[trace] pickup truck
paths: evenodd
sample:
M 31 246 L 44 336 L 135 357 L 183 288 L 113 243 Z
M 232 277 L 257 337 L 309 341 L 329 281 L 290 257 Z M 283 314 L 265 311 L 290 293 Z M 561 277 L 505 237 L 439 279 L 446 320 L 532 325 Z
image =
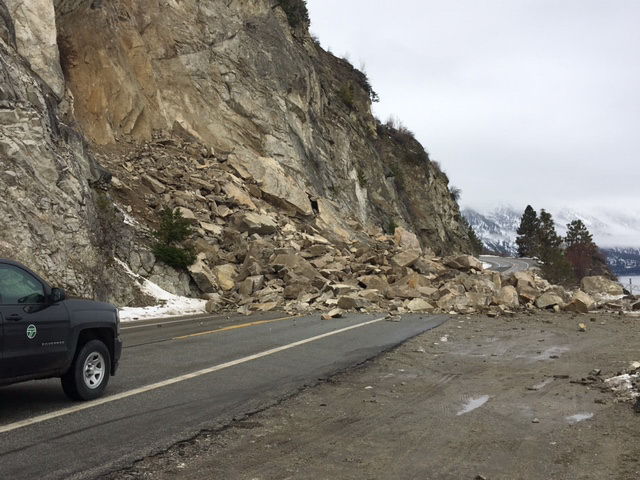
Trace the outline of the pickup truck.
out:
M 59 377 L 65 394 L 73 400 L 90 400 L 98 398 L 104 393 L 110 377 L 116 373 L 122 349 L 120 337 L 120 323 L 117 308 L 111 304 L 67 297 L 62 289 L 52 287 L 35 273 L 21 264 L 10 260 L 0 259 L 0 386 L 31 380 Z

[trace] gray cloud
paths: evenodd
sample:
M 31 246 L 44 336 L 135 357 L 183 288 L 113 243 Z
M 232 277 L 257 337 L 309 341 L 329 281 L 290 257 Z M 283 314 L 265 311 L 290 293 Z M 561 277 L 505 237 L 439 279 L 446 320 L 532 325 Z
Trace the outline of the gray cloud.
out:
M 463 203 L 482 208 L 505 203 L 519 206 L 530 202 L 548 208 L 570 205 L 578 208 L 600 205 L 634 207 L 640 212 L 640 168 L 637 156 L 640 149 L 640 54 L 640 2 L 633 0 L 450 0 L 445 2 L 429 0 L 308 0 L 313 31 L 324 45 L 340 56 L 346 53 L 357 67 L 364 61 L 368 74 L 381 99 L 374 112 L 383 120 L 394 114 L 406 124 L 447 171 L 453 183 L 463 189 Z

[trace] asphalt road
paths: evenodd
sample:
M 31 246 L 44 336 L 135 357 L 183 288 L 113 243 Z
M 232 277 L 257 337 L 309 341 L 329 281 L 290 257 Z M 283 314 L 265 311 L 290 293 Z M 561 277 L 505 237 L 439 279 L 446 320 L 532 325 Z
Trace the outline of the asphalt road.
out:
M 446 316 L 407 315 L 396 321 L 385 320 L 381 315 L 349 315 L 341 319 L 322 321 L 318 315 L 294 318 L 268 314 L 258 317 L 243 318 L 206 317 L 125 324 L 123 331 L 125 346 L 119 374 L 111 380 L 106 397 L 90 403 L 73 403 L 65 398 L 57 380 L 31 382 L 0 388 L 0 479 L 77 479 L 92 478 L 132 463 L 139 458 L 158 452 L 203 430 L 221 428 L 235 418 L 266 408 L 304 387 L 364 361 L 446 321 Z
M 480 260 L 491 265 L 489 269 L 503 273 L 511 273 L 528 270 L 538 265 L 536 260 L 528 258 L 513 258 L 493 256 L 479 256 Z

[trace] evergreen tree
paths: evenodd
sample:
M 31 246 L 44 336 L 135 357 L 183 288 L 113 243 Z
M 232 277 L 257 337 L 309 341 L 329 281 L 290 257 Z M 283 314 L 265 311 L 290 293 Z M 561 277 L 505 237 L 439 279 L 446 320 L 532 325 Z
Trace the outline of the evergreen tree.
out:
M 591 234 L 584 223 L 580 220 L 575 220 L 567 225 L 568 230 L 565 239 L 567 257 L 573 268 L 575 276 L 580 281 L 584 276 L 596 275 L 603 275 L 611 278 L 615 278 L 608 266 L 605 258 L 595 243 Z
M 472 249 L 472 253 L 477 256 L 483 253 L 484 249 L 484 245 L 481 239 L 477 235 L 473 228 L 463 216 L 462 222 L 467 228 L 470 241 Z
M 190 221 L 184 218 L 181 211 L 177 209 L 164 208 L 160 214 L 160 224 L 158 229 L 153 233 L 157 240 L 152 248 L 153 253 L 158 259 L 175 268 L 186 268 L 191 265 L 196 261 L 196 256 L 194 252 L 191 248 L 182 246 L 182 244 L 193 232 Z
M 517 231 L 516 243 L 518 247 L 518 256 L 523 257 L 530 257 L 536 255 L 538 236 L 538 231 L 540 227 L 540 222 L 536 212 L 529 204 L 525 210 L 521 219 L 520 225 Z
M 586 226 L 582 221 L 578 219 L 573 221 L 567 225 L 568 230 L 565 238 L 565 242 L 568 248 L 580 244 L 585 245 L 594 245 L 593 238 L 591 234 L 588 230 Z
M 573 269 L 571 264 L 566 257 L 562 247 L 563 242 L 561 237 L 557 233 L 555 227 L 555 223 L 551 214 L 543 209 L 540 213 L 535 251 L 542 264 L 541 270 L 544 277 L 549 281 L 553 283 L 567 285 L 574 283 L 575 279 Z
M 558 284 L 567 286 L 575 284 L 576 279 L 573 270 L 572 265 L 561 248 L 555 248 L 553 249 L 548 249 L 545 253 L 546 258 L 541 266 L 541 272 L 544 278 L 554 284 Z
M 541 254 L 544 249 L 559 249 L 562 245 L 562 238 L 557 233 L 555 227 L 555 223 L 552 217 L 552 215 L 543 209 L 541 209 L 539 219 L 539 226 L 537 234 L 538 240 L 537 239 L 539 254 Z

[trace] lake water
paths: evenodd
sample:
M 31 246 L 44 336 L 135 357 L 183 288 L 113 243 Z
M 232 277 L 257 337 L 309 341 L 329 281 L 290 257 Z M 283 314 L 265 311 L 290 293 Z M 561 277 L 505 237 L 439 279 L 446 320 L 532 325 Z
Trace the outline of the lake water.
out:
M 620 283 L 627 289 L 629 289 L 629 281 L 631 280 L 634 294 L 640 294 L 640 276 L 620 276 L 619 279 Z

